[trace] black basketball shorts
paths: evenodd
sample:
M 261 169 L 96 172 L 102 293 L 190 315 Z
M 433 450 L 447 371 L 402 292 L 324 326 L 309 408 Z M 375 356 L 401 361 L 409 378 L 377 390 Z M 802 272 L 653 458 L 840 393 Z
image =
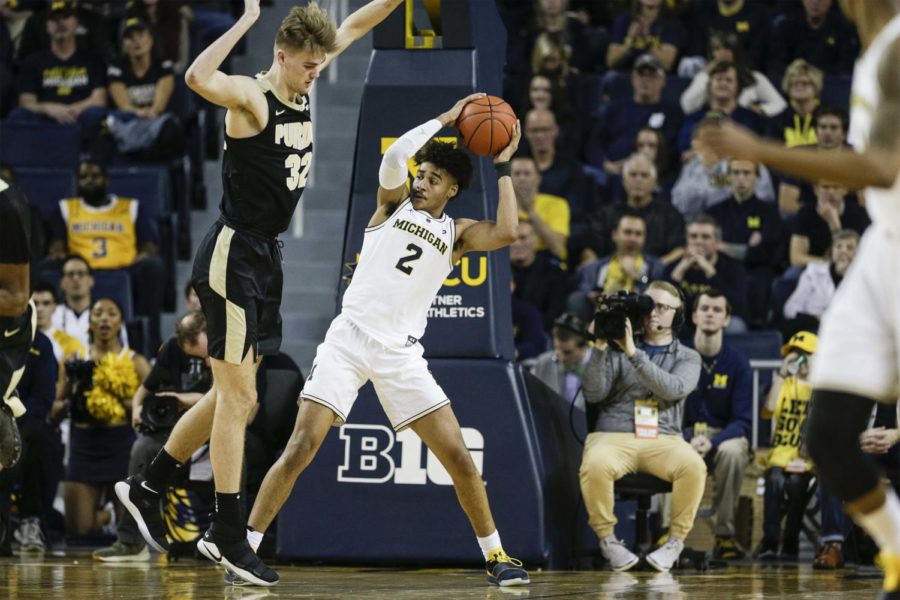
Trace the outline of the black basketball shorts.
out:
M 15 389 L 24 372 L 25 362 L 35 334 L 36 326 L 36 313 L 33 304 L 29 302 L 26 312 L 18 317 L 0 317 L 0 401 L 7 399 Z
M 254 353 L 254 359 L 261 355 L 278 354 L 282 337 L 282 323 L 280 308 L 282 296 L 283 276 L 280 247 L 277 239 L 264 237 L 242 230 L 236 230 L 220 220 L 214 224 L 198 248 L 193 267 L 193 280 L 206 319 L 209 353 L 212 358 L 239 365 L 251 347 Z

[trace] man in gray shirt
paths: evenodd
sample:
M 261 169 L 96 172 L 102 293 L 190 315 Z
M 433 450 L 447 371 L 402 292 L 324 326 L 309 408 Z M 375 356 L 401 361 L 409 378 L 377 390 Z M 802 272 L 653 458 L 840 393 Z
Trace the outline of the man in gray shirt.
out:
M 615 537 L 614 482 L 629 473 L 645 472 L 672 483 L 672 516 L 668 540 L 645 558 L 658 571 L 668 571 L 678 559 L 694 520 L 705 487 L 706 465 L 681 435 L 685 397 L 696 388 L 702 363 L 696 351 L 677 341 L 676 332 L 684 317 L 683 300 L 677 288 L 665 281 L 651 282 L 646 293 L 654 300 L 654 308 L 639 326 L 643 333 L 639 343 L 635 342 L 631 323 L 627 319 L 624 338 L 609 342 L 599 339 L 585 370 L 582 386 L 586 402 L 599 405 L 597 421 L 588 425 L 591 432 L 586 438 L 580 474 L 580 483 L 591 526 L 598 535 L 601 552 L 614 570 L 624 571 L 636 565 L 640 559 Z

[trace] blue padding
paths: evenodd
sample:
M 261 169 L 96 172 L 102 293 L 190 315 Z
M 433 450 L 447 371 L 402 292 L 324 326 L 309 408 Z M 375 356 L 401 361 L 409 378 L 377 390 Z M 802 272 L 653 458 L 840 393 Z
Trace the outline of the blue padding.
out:
M 76 190 L 75 172 L 73 168 L 52 168 L 22 167 L 15 170 L 16 179 L 18 184 L 28 197 L 29 202 L 38 208 L 44 221 L 48 221 L 58 206 L 61 199 L 75 196 Z
M 115 167 L 109 169 L 109 191 L 123 197 L 137 199 L 140 203 L 140 209 L 149 219 L 154 219 L 163 213 L 169 212 L 171 208 L 168 191 L 169 187 L 168 173 L 164 167 Z
M 32 122 L 4 121 L 0 127 L 0 162 L 15 167 L 58 167 L 73 168 L 77 164 L 80 146 L 80 128 L 75 125 L 67 125 L 45 122 Z
M 364 386 L 345 426 L 329 435 L 279 514 L 277 554 L 282 558 L 369 562 L 383 561 L 423 564 L 447 562 L 479 563 L 482 559 L 473 532 L 448 481 L 442 479 L 433 456 L 428 457 L 424 447 L 412 432 L 400 434 L 403 441 L 398 443 L 370 385 Z M 547 524 L 549 516 L 542 487 L 552 484 L 544 479 L 535 432 L 535 419 L 525 399 L 524 383 L 517 367 L 508 362 L 488 360 L 430 360 L 431 371 L 449 397 L 477 465 L 482 464 L 493 515 L 508 552 L 530 563 L 544 563 L 548 555 Z

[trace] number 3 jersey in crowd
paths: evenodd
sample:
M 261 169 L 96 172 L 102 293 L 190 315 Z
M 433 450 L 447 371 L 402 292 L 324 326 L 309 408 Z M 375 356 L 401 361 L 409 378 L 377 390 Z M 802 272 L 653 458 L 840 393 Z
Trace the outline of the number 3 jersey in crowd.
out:
M 287 230 L 306 183 L 311 163 L 313 146 L 311 117 L 308 96 L 299 97 L 298 102 L 292 102 L 278 96 L 269 81 L 263 78 L 262 73 L 256 77 L 268 104 L 268 120 L 262 131 L 248 138 L 234 138 L 225 133 L 225 149 L 223 157 L 223 200 L 220 208 L 226 222 L 231 227 L 257 233 L 272 239 Z
M 383 223 L 365 230 L 361 254 L 350 284 L 343 298 L 342 313 L 366 334 L 388 347 L 402 347 L 414 345 L 425 332 L 429 307 L 453 267 L 452 259 L 456 228 L 453 219 L 445 213 L 438 219 L 413 207 L 411 200 L 407 199 L 399 205 L 393 214 Z

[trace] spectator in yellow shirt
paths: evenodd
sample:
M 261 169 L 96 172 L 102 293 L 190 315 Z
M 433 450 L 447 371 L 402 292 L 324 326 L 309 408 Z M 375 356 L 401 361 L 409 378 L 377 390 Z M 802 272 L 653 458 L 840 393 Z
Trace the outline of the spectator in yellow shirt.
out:
M 808 487 L 813 476 L 812 464 L 805 456 L 802 437 L 803 427 L 808 414 L 812 389 L 809 379 L 812 357 L 816 350 L 818 336 L 805 330 L 795 334 L 782 348 L 783 363 L 779 372 L 774 377 L 763 411 L 763 418 L 773 418 L 773 448 L 766 461 L 764 508 L 764 536 L 755 556 L 764 560 L 779 557 L 794 561 L 798 554 L 799 538 L 805 507 L 809 498 Z M 784 531 L 781 537 L 781 520 L 786 516 Z M 781 551 L 779 555 L 779 536 L 781 540 Z
M 531 156 L 517 156 L 511 160 L 512 179 L 518 206 L 520 220 L 526 220 L 531 223 L 537 236 L 537 251 L 548 251 L 564 262 L 567 256 L 567 244 L 570 232 L 570 208 L 566 199 L 555 195 L 540 193 L 541 176 L 536 163 Z

